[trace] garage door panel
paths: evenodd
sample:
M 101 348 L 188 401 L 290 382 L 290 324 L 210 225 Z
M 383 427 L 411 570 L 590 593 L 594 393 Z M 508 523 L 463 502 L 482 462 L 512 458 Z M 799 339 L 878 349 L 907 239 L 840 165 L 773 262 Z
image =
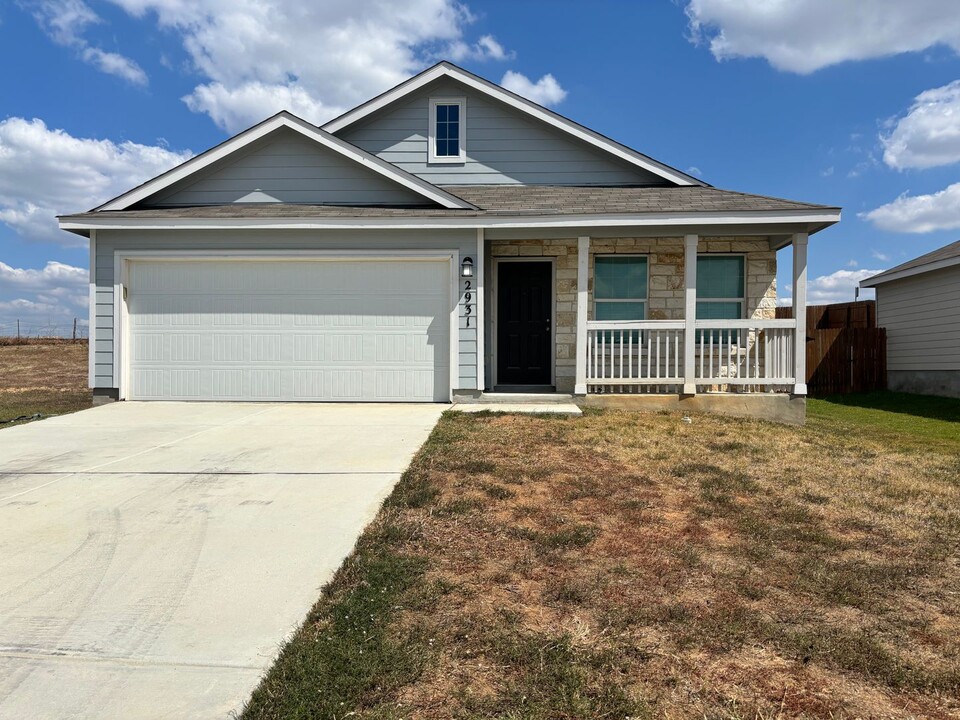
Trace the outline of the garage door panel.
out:
M 449 392 L 449 264 L 445 262 L 331 261 L 275 262 L 225 261 L 132 262 L 128 303 L 131 330 L 130 395 L 136 399 L 289 400 L 368 400 L 445 401 Z M 168 278 L 170 287 L 188 289 L 180 294 L 157 292 Z

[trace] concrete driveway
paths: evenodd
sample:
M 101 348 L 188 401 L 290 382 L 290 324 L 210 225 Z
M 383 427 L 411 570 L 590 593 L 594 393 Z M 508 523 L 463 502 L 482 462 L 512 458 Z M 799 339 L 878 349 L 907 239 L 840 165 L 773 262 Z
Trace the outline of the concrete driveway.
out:
M 287 636 L 298 625 L 439 418 L 443 405 L 379 405 L 119 403 L 0 431 L 0 718 L 220 718 L 241 707 Z

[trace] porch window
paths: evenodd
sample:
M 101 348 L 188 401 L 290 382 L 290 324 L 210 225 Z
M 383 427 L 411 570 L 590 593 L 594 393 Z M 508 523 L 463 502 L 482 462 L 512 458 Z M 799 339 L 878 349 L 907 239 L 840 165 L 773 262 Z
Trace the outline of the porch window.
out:
M 594 320 L 644 320 L 646 315 L 648 276 L 648 262 L 645 256 L 596 256 L 594 263 Z
M 745 264 L 743 255 L 719 255 L 697 257 L 697 292 L 696 319 L 740 319 L 744 318 L 745 296 Z M 712 331 L 715 340 L 719 338 L 720 331 Z M 697 340 L 701 339 L 701 333 L 697 332 Z
M 465 158 L 465 100 L 461 98 L 432 98 L 430 104 L 429 162 L 437 163 L 450 162 L 463 162 Z

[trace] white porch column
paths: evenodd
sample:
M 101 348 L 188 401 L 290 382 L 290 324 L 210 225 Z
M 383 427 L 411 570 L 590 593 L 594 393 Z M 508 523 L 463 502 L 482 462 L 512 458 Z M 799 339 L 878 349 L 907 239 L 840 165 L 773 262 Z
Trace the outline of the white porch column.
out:
M 589 248 L 590 240 L 589 236 L 580 236 L 578 240 L 577 293 L 577 306 L 575 381 L 575 394 L 585 395 L 587 391 L 586 365 L 587 361 L 587 337 L 588 301 Z
M 697 254 L 699 236 L 695 234 L 685 235 L 684 242 L 684 254 L 685 280 L 684 291 L 685 307 L 684 318 L 685 322 L 684 331 L 684 372 L 683 395 L 696 395 L 695 369 L 696 331 L 695 325 L 696 309 Z
M 796 323 L 794 344 L 795 364 L 794 372 L 795 376 L 794 395 L 807 395 L 806 374 L 806 339 L 807 317 L 807 257 L 808 233 L 798 233 L 793 236 L 792 242 L 793 258 L 793 312 Z
M 477 390 L 483 392 L 485 388 L 485 335 L 486 331 L 485 316 L 485 284 L 484 280 L 485 258 L 485 240 L 483 228 L 477 228 L 477 252 L 475 262 L 476 274 L 475 301 L 476 313 L 475 317 L 477 338 L 476 346 L 477 350 Z

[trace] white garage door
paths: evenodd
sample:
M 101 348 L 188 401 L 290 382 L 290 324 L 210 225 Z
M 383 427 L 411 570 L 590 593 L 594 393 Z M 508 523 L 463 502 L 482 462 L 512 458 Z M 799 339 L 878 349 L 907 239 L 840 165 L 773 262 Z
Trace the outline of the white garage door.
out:
M 128 274 L 129 360 L 129 398 L 134 399 L 340 401 L 445 401 L 449 399 L 450 261 L 301 260 L 293 261 L 131 261 Z

